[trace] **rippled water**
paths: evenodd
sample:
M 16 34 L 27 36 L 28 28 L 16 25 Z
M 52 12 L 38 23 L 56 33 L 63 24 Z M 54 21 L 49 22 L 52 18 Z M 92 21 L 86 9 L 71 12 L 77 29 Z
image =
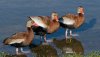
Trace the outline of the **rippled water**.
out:
M 81 41 L 84 47 L 86 53 L 91 51 L 100 50 L 100 37 L 99 39 L 100 35 L 100 15 L 99 17 L 100 13 L 99 11 L 100 9 L 99 5 L 100 1 L 98 0 L 8 0 L 10 1 L 4 0 L 0 0 L 0 43 L 2 44 L 3 39 L 5 39 L 5 38 L 10 36 L 16 32 L 25 31 L 26 29 L 25 27 L 27 19 L 27 16 L 34 16 L 45 15 L 49 16 L 53 10 L 54 11 L 55 11 L 59 13 L 59 16 L 62 16 L 66 14 L 67 13 L 75 13 L 76 15 L 76 8 L 81 5 L 85 8 L 85 24 L 80 28 L 76 30 L 74 30 L 74 33 L 76 33 L 80 35 L 77 37 L 76 38 Z M 61 28 L 60 30 L 55 33 L 52 34 L 47 36 L 47 39 L 54 38 L 54 37 L 58 38 L 60 37 L 64 37 L 65 30 Z M 1 48 L 0 50 L 3 51 L 13 52 L 15 49 L 12 47 L 6 46 L 8 47 Z M 36 36 L 35 36 L 36 39 L 40 37 Z M 9 50 L 10 49 L 12 50 Z

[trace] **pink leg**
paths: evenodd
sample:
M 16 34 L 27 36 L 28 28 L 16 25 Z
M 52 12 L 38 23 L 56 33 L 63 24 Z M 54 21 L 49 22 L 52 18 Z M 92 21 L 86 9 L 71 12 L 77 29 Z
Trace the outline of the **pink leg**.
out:
M 40 40 L 42 44 L 42 36 L 40 36 L 41 39 Z
M 16 49 L 16 53 L 18 56 L 19 52 L 19 49 L 17 47 Z
M 71 37 L 72 39 L 72 31 L 70 29 L 70 37 L 71 35 L 70 39 L 70 43 L 72 41 Z
M 46 37 L 46 33 L 44 36 L 44 42 L 47 42 Z
M 68 29 L 66 29 L 65 36 L 67 40 L 68 37 Z
M 72 36 L 72 30 L 70 30 L 70 36 Z

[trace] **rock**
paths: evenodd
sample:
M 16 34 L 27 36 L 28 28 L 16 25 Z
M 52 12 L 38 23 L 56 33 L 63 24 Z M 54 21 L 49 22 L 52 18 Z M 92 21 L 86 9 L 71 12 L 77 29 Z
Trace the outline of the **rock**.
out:
M 31 48 L 31 51 L 36 54 L 36 57 L 58 57 L 57 54 L 56 50 L 54 48 L 49 45 L 42 45 L 35 47 Z
M 84 49 L 80 41 L 74 38 L 71 38 L 71 42 L 70 43 L 70 38 L 66 40 L 65 38 L 61 40 L 56 40 L 56 39 L 53 41 L 56 46 L 61 49 L 63 53 L 73 53 L 80 54 L 84 54 Z

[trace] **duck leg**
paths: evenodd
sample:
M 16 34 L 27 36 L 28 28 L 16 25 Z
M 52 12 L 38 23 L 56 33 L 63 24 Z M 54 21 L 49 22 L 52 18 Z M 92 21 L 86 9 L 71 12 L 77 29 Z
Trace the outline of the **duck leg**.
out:
M 71 40 L 72 36 L 72 30 L 70 30 L 70 43 L 72 39 Z
M 70 36 L 72 36 L 72 30 L 70 30 Z
M 19 55 L 19 48 L 16 48 L 16 55 Z
M 46 43 L 47 42 L 46 37 L 46 33 L 44 36 L 44 42 Z
M 66 41 L 68 37 L 68 30 L 67 28 L 65 33 Z
M 41 44 L 45 45 L 48 45 L 46 38 L 46 33 L 44 36 L 44 43 Z
M 42 36 L 40 36 L 40 41 L 42 44 Z

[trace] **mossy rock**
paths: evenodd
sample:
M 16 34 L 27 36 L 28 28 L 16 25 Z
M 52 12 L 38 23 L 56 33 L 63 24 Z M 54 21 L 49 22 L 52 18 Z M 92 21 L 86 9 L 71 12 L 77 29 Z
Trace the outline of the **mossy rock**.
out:
M 31 49 L 32 52 L 35 53 L 36 53 L 36 57 L 58 57 L 57 54 L 56 50 L 52 47 L 49 45 L 42 45 L 32 48 Z
M 76 39 L 75 38 L 70 38 L 70 39 L 68 39 L 66 40 L 67 39 L 58 40 L 54 39 L 53 41 L 56 46 L 62 50 L 62 51 L 66 50 L 70 49 L 69 50 L 73 49 L 71 50 L 77 54 L 84 54 L 84 49 L 80 41 Z M 71 40 L 70 42 L 70 40 L 71 39 Z

